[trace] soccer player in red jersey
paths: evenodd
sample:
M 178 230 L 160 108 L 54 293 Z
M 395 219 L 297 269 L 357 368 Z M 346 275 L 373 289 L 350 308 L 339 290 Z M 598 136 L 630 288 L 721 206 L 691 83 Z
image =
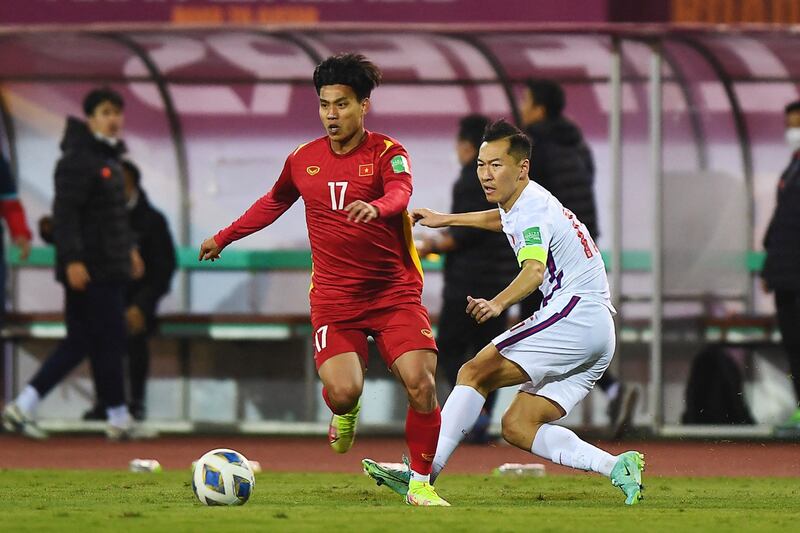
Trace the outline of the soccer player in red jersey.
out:
M 406 209 L 413 188 L 408 154 L 400 143 L 385 135 L 365 130 L 364 119 L 370 108 L 370 93 L 381 81 L 380 69 L 360 54 L 343 54 L 330 57 L 317 66 L 312 77 L 319 97 L 319 115 L 327 135 L 297 147 L 287 158 L 277 182 L 236 221 L 201 244 L 200 259 L 214 261 L 226 246 L 271 224 L 301 196 L 304 202 L 313 263 L 310 299 L 316 365 L 322 382 L 324 400 L 333 413 L 329 433 L 330 445 L 341 454 L 350 449 L 354 440 L 368 353 L 367 336 L 372 335 L 385 362 L 407 391 L 409 402 L 406 423 L 406 439 L 410 454 L 411 481 L 406 501 L 413 505 L 448 505 L 428 482 L 440 427 L 440 411 L 435 390 L 436 349 L 427 312 L 421 302 L 422 269 L 411 235 L 411 222 Z

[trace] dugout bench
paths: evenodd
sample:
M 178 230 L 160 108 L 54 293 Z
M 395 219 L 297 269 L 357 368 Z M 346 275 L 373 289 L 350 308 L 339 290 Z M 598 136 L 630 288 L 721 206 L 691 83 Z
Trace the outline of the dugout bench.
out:
M 303 342 L 302 384 L 305 420 L 313 420 L 318 385 L 314 364 L 311 326 L 308 314 L 284 315 L 167 313 L 160 316 L 159 337 L 176 341 L 181 388 L 182 418 L 188 421 L 191 398 L 190 380 L 192 376 L 192 340 L 271 342 L 294 339 Z M 671 336 L 698 342 L 732 344 L 752 347 L 779 342 L 780 338 L 772 317 L 739 317 L 722 318 L 692 318 L 668 321 L 665 325 L 665 342 Z M 306 250 L 271 251 L 226 250 L 225 261 L 198 263 L 195 249 L 179 249 L 178 260 L 179 268 L 185 271 L 196 270 L 244 271 L 256 273 L 267 271 L 310 271 L 310 253 Z M 10 312 L 0 335 L 9 341 L 5 351 L 6 396 L 9 397 L 19 389 L 15 381 L 17 364 L 16 343 L 32 339 L 63 339 L 65 329 L 62 313 L 26 313 Z M 650 337 L 650 325 L 648 321 L 626 320 L 619 333 L 620 343 L 646 344 Z M 21 262 L 14 249 L 10 255 L 10 263 L 17 268 L 51 268 L 54 260 L 52 248 L 36 248 L 27 262 Z M 632 253 L 622 259 L 625 270 L 646 270 L 648 260 L 641 254 Z M 442 263 L 440 257 L 422 262 L 426 270 L 440 270 Z M 748 263 L 757 266 L 761 263 L 757 258 L 748 258 Z

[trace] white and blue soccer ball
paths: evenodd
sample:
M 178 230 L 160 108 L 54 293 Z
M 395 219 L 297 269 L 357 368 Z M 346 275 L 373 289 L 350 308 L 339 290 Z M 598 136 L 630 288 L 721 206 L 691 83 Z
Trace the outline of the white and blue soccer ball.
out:
M 221 448 L 209 451 L 202 456 L 195 464 L 192 475 L 192 488 L 198 499 L 205 505 L 214 506 L 242 505 L 247 502 L 253 493 L 255 482 L 254 471 L 245 457 L 240 453 L 233 450 Z

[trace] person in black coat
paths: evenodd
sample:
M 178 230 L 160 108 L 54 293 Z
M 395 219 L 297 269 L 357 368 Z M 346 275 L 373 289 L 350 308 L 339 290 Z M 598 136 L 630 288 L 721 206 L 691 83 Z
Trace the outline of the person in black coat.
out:
M 795 101 L 785 107 L 786 141 L 792 151 L 790 162 L 778 181 L 776 205 L 763 242 L 767 257 L 761 274 L 765 290 L 774 292 L 778 324 L 781 333 L 783 346 L 789 358 L 791 377 L 796 396 L 796 401 L 800 402 L 800 101 Z M 782 427 L 800 431 L 800 405 Z
M 142 421 L 145 417 L 145 392 L 150 360 L 149 340 L 156 328 L 156 318 L 158 303 L 169 292 L 176 265 L 176 254 L 172 236 L 165 217 L 150 202 L 141 185 L 141 174 L 137 166 L 126 158 L 122 163 L 125 179 L 126 205 L 135 242 L 145 266 L 144 276 L 128 284 L 126 292 L 126 320 L 128 336 L 127 351 L 128 360 L 129 408 L 134 418 Z M 106 419 L 105 403 L 99 395 L 95 406 L 84 415 L 84 419 Z
M 564 91 L 555 81 L 544 79 L 529 79 L 520 102 L 520 109 L 525 129 L 533 144 L 530 167 L 530 177 L 549 191 L 586 226 L 592 238 L 597 239 L 599 235 L 594 189 L 595 166 L 591 152 L 578 126 L 563 115 L 566 102 Z M 619 437 L 629 424 L 634 412 L 638 396 L 638 390 L 623 383 L 614 377 L 609 370 L 597 383 L 610 399 L 608 412 L 613 436 Z M 539 309 L 543 295 L 537 291 L 521 303 L 523 316 L 530 316 Z
M 32 379 L 15 400 L 4 409 L 2 418 L 5 428 L 33 438 L 47 437 L 35 421 L 35 410 L 41 400 L 88 355 L 92 365 L 96 391 L 107 400 L 109 422 L 106 433 L 112 441 L 143 436 L 133 422 L 125 402 L 122 360 L 125 349 L 125 289 L 131 278 L 143 276 L 143 263 L 134 245 L 125 205 L 124 180 L 120 159 L 125 147 L 120 138 L 123 122 L 123 98 L 110 88 L 92 90 L 83 101 L 86 122 L 69 116 L 61 147 L 63 154 L 55 169 L 55 185 L 53 234 L 56 251 L 56 277 L 64 286 L 67 336 L 44 362 Z
M 418 251 L 422 257 L 431 253 L 445 253 L 443 305 L 439 317 L 437 343 L 439 350 L 439 362 L 451 386 L 455 385 L 458 371 L 467 358 L 484 347 L 507 328 L 507 312 L 480 325 L 465 313 L 468 296 L 492 296 L 503 290 L 518 273 L 519 267 L 505 235 L 472 228 L 453 227 L 433 235 L 422 237 L 418 242 Z M 452 213 L 459 213 L 491 209 L 477 175 L 477 155 L 482 136 L 489 121 L 482 115 L 470 115 L 461 119 L 456 144 L 457 156 L 462 167 L 459 177 L 452 188 Z M 488 397 L 481 416 L 467 441 L 479 443 L 488 441 L 487 431 L 495 398 L 494 393 Z
M 176 265 L 176 254 L 173 240 L 165 217 L 150 202 L 141 185 L 141 173 L 137 166 L 127 158 L 121 161 L 125 180 L 126 206 L 135 244 L 144 263 L 144 276 L 129 283 L 126 290 L 126 308 L 125 315 L 128 337 L 127 345 L 129 408 L 133 417 L 139 421 L 145 418 L 145 394 L 146 382 L 149 372 L 149 340 L 157 326 L 157 309 L 159 301 L 169 292 Z M 99 395 L 94 406 L 82 416 L 86 420 L 105 420 L 107 406 Z M 40 235 L 47 242 L 52 242 L 52 219 L 44 216 L 39 222 Z

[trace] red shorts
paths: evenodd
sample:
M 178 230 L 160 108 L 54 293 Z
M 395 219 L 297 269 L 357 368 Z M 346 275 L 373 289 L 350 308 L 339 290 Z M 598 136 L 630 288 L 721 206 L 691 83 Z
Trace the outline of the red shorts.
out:
M 343 353 L 356 352 L 366 366 L 368 358 L 367 336 L 372 336 L 386 365 L 390 368 L 396 359 L 404 353 L 415 350 L 437 350 L 426 308 L 420 303 L 405 303 L 382 308 L 365 308 L 362 312 L 351 314 L 347 320 L 337 319 L 312 307 L 311 314 L 316 365 L 317 369 L 330 358 Z

